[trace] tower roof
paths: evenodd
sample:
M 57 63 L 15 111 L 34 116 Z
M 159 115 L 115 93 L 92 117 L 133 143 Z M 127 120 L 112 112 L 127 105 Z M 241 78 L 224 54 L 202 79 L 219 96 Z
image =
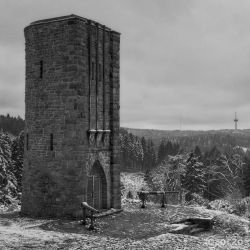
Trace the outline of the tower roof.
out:
M 73 19 L 77 19 L 85 22 L 91 25 L 96 26 L 102 29 L 103 29 L 120 34 L 120 33 L 109 28 L 97 22 L 80 16 L 73 14 L 70 15 L 62 16 L 52 18 L 44 19 L 32 22 L 29 26 L 39 25 L 44 24 L 55 22 L 58 22 Z

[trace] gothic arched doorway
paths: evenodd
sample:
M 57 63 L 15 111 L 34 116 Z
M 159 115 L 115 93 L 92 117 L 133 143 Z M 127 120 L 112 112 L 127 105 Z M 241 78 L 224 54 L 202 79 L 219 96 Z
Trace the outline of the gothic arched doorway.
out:
M 90 206 L 92 206 L 97 209 L 103 209 L 107 208 L 107 184 L 105 174 L 99 162 L 100 161 L 96 161 L 93 166 L 89 175 L 88 176 L 87 196 L 87 201 Z

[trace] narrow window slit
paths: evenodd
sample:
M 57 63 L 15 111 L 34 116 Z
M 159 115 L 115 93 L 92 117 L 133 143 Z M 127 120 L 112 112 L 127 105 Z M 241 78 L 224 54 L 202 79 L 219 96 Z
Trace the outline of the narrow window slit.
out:
M 54 145 L 53 140 L 53 134 L 50 134 L 50 149 L 52 152 L 54 148 L 53 145 L 54 147 L 53 143 Z
M 78 106 L 76 101 L 74 101 L 74 110 L 78 110 L 77 109 Z

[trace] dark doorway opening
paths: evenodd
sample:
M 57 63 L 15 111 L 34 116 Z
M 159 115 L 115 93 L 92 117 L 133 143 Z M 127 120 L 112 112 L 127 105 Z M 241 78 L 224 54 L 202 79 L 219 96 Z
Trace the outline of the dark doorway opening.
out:
M 88 177 L 87 196 L 87 200 L 88 204 L 97 209 L 106 209 L 107 207 L 107 184 L 105 174 L 99 161 L 96 161 L 94 164 Z

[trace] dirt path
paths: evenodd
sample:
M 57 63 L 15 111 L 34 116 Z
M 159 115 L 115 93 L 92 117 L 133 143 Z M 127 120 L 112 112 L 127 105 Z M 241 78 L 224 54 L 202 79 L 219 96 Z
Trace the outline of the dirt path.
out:
M 212 233 L 206 234 L 202 234 L 197 237 L 185 235 L 174 235 L 167 232 L 170 230 L 170 221 L 178 218 L 182 218 L 189 215 L 200 213 L 204 216 L 210 214 L 206 211 L 182 207 L 169 207 L 165 209 L 161 209 L 156 206 L 150 206 L 146 209 L 140 210 L 137 205 L 126 205 L 122 213 L 98 220 L 96 224 L 97 231 L 89 231 L 81 225 L 79 221 L 61 220 L 40 220 L 20 217 L 18 212 L 0 213 L 0 249 L 197 249 L 214 249 L 214 244 L 218 249 L 248 249 L 248 237 L 237 239 L 233 248 L 222 241 L 221 235 Z

